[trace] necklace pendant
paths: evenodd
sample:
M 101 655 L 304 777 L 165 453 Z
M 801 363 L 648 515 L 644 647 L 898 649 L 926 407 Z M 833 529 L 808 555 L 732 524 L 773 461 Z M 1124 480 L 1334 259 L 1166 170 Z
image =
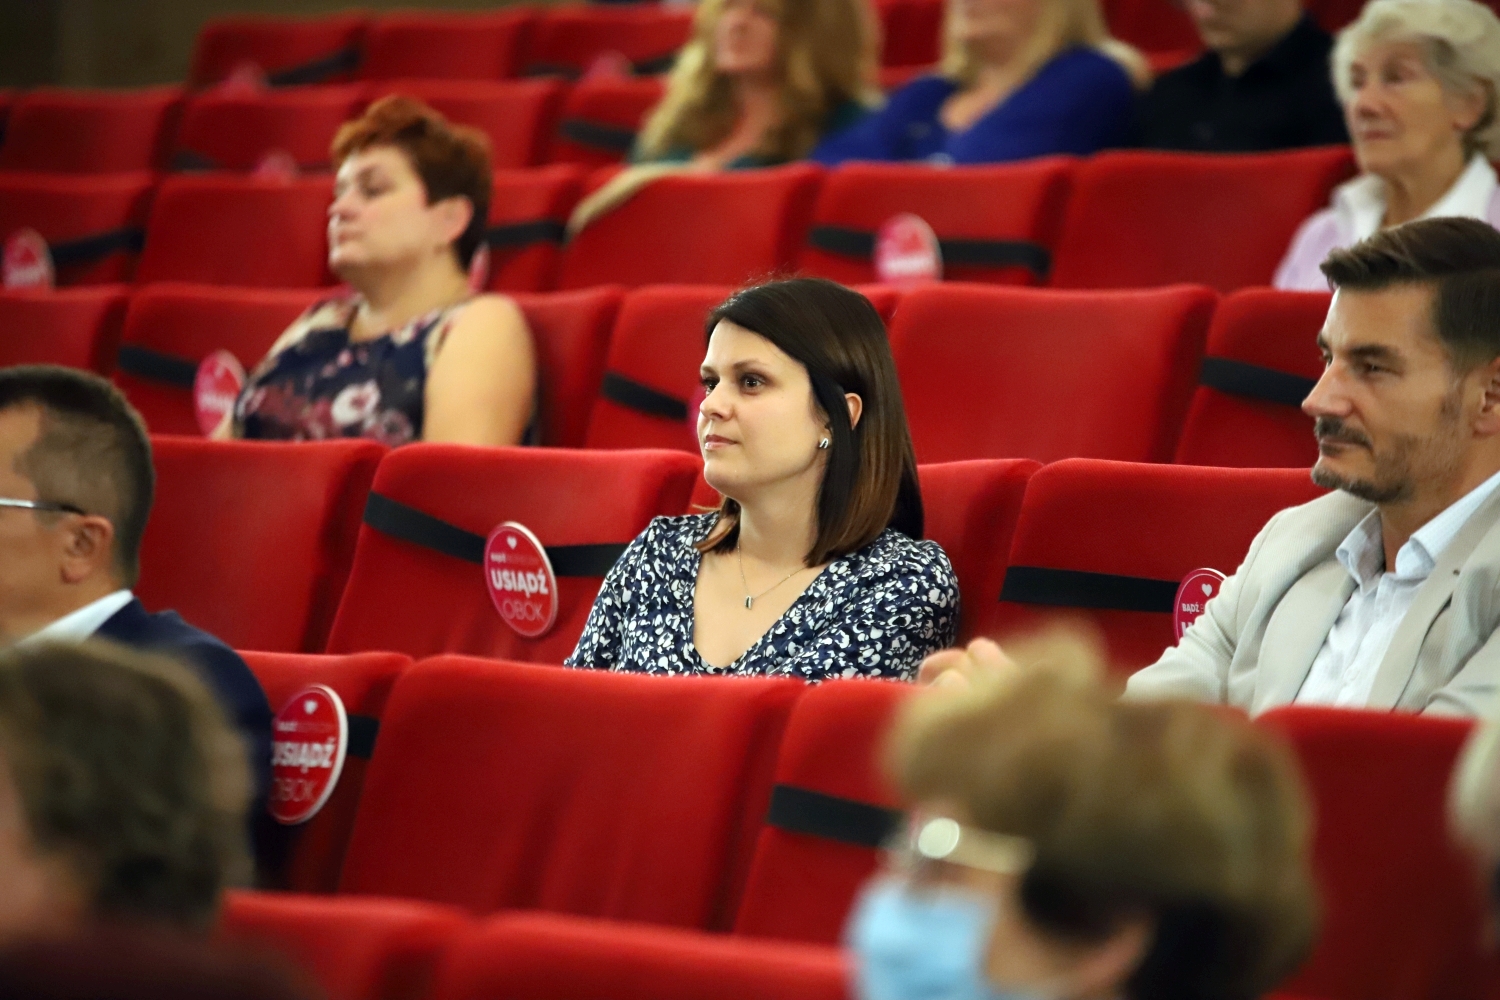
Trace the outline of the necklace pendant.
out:
M 746 596 L 744 604 L 745 608 L 748 610 L 753 608 L 753 602 L 754 598 L 750 596 Z

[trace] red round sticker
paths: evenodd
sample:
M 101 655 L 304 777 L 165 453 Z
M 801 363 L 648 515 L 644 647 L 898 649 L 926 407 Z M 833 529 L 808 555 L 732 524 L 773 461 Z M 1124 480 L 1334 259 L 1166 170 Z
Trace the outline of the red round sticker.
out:
M 1222 572 L 1211 568 L 1202 568 L 1191 571 L 1183 580 L 1177 592 L 1174 604 L 1174 630 L 1176 639 L 1180 640 L 1185 632 L 1203 612 L 1209 600 L 1218 594 L 1220 588 L 1226 577 Z
M 516 633 L 526 638 L 537 638 L 547 633 L 555 623 L 558 607 L 555 576 L 544 547 L 530 530 L 517 522 L 505 522 L 493 530 L 487 539 L 484 560 L 486 586 L 499 615 Z
M 489 286 L 491 275 L 491 253 L 487 244 L 481 243 L 472 257 L 468 272 L 468 287 L 471 294 L 480 294 Z
M 280 182 L 289 182 L 299 177 L 299 167 L 291 153 L 282 149 L 271 149 L 263 154 L 257 162 L 252 172 L 252 176 L 257 179 Z
M 312 818 L 324 805 L 336 787 L 346 756 L 348 733 L 347 715 L 339 695 L 326 685 L 314 684 L 301 689 L 284 705 L 273 721 L 272 782 L 267 808 L 274 819 L 286 825 L 300 824 Z
M 942 280 L 942 261 L 939 241 L 931 226 L 920 217 L 910 213 L 903 213 L 890 218 L 880 228 L 876 236 L 874 263 L 878 280 L 887 283 L 907 283 Z
M 257 96 L 269 88 L 265 72 L 255 61 L 245 60 L 236 64 L 215 89 L 220 94 L 226 96 Z
M 246 374 L 236 357 L 223 349 L 207 355 L 199 365 L 194 383 L 194 398 L 196 418 L 201 432 L 206 436 L 211 435 L 227 414 L 231 412 L 246 381 Z
M 3 274 L 3 287 L 10 289 L 51 289 L 55 282 L 54 266 L 47 242 L 37 231 L 28 228 L 15 231 L 6 238 L 3 248 L 3 256 L 0 260 L 0 270 Z
M 581 77 L 582 82 L 612 81 L 630 78 L 633 74 L 634 68 L 631 62 L 623 53 L 613 50 L 607 50 L 596 56 L 585 69 Z

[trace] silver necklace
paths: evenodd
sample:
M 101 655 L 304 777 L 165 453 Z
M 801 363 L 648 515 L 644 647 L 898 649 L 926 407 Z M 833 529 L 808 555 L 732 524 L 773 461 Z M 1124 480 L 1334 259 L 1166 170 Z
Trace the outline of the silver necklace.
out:
M 743 569 L 743 561 L 742 550 L 737 546 L 736 551 L 742 583 L 746 594 L 743 606 L 748 610 L 752 609 L 754 601 L 762 597 L 786 583 L 806 566 L 794 570 L 781 580 L 758 595 L 751 594 Z

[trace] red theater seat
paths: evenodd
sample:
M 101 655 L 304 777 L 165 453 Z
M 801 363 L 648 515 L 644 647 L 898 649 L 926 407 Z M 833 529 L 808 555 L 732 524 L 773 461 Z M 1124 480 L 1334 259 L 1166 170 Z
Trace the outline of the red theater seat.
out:
M 385 14 L 373 19 L 366 34 L 359 74 L 363 79 L 428 79 L 497 80 L 516 75 L 521 49 L 535 16 L 529 9 L 497 12 L 451 12 L 429 11 Z
M 376 502 L 376 528 L 367 523 L 361 530 L 354 568 L 329 643 L 329 652 L 393 649 L 419 657 L 449 651 L 558 664 L 573 650 L 605 572 L 621 547 L 635 538 L 656 515 L 683 513 L 700 463 L 692 456 L 659 452 L 586 452 L 538 448 L 480 449 L 454 445 L 416 444 L 397 449 L 382 463 L 372 491 L 395 504 Z M 539 639 L 526 639 L 511 630 L 493 607 L 480 564 L 484 540 L 496 526 L 509 520 L 523 523 L 547 547 L 558 579 L 558 610 L 554 629 Z M 452 537 L 448 554 L 397 536 L 416 537 L 412 520 Z M 447 530 L 428 524 L 432 518 L 447 523 Z
M 367 440 L 290 443 L 204 441 L 180 436 L 153 439 L 158 492 L 142 548 L 142 577 L 135 592 L 152 612 L 169 608 L 238 649 L 292 652 L 321 650 L 352 561 L 360 514 L 385 447 Z
M 1031 460 L 979 460 L 918 466 L 925 518 L 924 536 L 942 546 L 954 568 L 960 584 L 962 618 L 959 641 L 986 634 L 994 614 L 1027 482 L 1040 465 Z
M 0 296 L 0 369 L 12 365 L 46 363 L 91 370 L 106 375 L 113 369 L 127 302 L 127 291 L 119 285 L 59 290 L 3 290 Z
M 881 773 L 877 757 L 895 710 L 914 689 L 909 685 L 880 681 L 832 681 L 809 689 L 794 708 L 782 742 L 775 775 L 776 785 L 767 824 L 761 831 L 735 928 L 736 933 L 830 944 L 839 941 L 853 896 L 875 868 L 882 839 L 894 830 L 893 809 L 898 804 Z M 835 810 L 847 814 L 865 842 L 835 838 L 818 820 Z
M 1146 152 L 1108 153 L 1079 163 L 1054 262 L 1052 285 L 1062 288 L 1121 288 L 1188 282 L 1205 284 L 1222 291 L 1269 284 L 1299 225 L 1307 216 L 1327 206 L 1330 190 L 1353 173 L 1353 164 L 1346 146 L 1277 153 L 1229 156 Z
M 370 653 L 342 656 L 245 652 L 241 653 L 259 681 L 274 712 L 279 712 L 293 696 L 310 684 L 322 684 L 337 692 L 348 716 L 348 738 L 345 763 L 335 790 L 314 818 L 296 826 L 284 826 L 265 816 L 257 841 L 259 885 L 272 888 L 308 892 L 332 892 L 337 888 L 341 866 L 363 785 L 367 765 L 378 738 L 378 728 L 390 690 L 397 677 L 412 664 L 410 658 L 396 653 Z
M 1175 459 L 1182 464 L 1258 467 L 1309 467 L 1318 459 L 1312 421 L 1299 408 L 1324 369 L 1316 340 L 1329 307 L 1328 293 L 1246 289 L 1226 297 L 1219 305 L 1209 330 L 1203 365 Z
M 777 943 L 545 914 L 509 914 L 493 918 L 449 951 L 433 993 L 434 1000 L 847 1000 L 849 974 L 843 954 L 836 949 Z
M 661 100 L 665 88 L 659 78 L 642 78 L 583 80 L 573 87 L 564 102 L 558 132 L 551 148 L 551 160 L 591 166 L 603 166 L 620 162 L 630 153 L 648 114 Z
M 18 97 L 10 113 L 0 149 L 0 169 L 76 173 L 114 173 L 161 168 L 182 103 L 182 90 L 174 86 L 130 91 L 71 90 L 47 88 L 29 91 Z
M 369 18 L 362 11 L 315 18 L 285 18 L 238 16 L 211 19 L 200 31 L 194 48 L 188 79 L 190 87 L 203 88 L 219 83 L 244 67 L 253 67 L 273 86 L 325 83 L 350 79 L 360 60 L 361 46 Z
M 1068 457 L 1094 457 L 1133 461 L 1170 461 L 1191 395 L 1215 296 L 1204 288 L 1180 286 L 1147 291 L 1067 293 L 1046 290 L 934 285 L 914 289 L 904 296 L 891 328 L 891 340 L 918 460 L 924 463 L 996 457 L 1024 457 L 1046 462 Z
M 553 287 L 559 263 L 566 222 L 579 197 L 583 179 L 581 168 L 569 165 L 556 165 L 536 170 L 503 170 L 495 173 L 487 239 L 491 255 L 490 289 L 500 291 L 544 291 Z
M 898 66 L 929 67 L 940 59 L 945 4 L 940 0 L 877 0 L 876 9 L 881 20 L 883 40 L 882 64 L 887 67 Z
M 1320 493 L 1303 470 L 1248 470 L 1070 460 L 1043 467 L 1028 482 L 990 635 L 1001 637 L 1037 628 L 1051 618 L 1085 619 L 1101 631 L 1114 666 L 1127 672 L 1154 662 L 1174 642 L 1172 607 L 1181 580 L 1192 570 L 1209 567 L 1230 575 L 1239 566 L 1253 539 L 1276 511 L 1312 500 Z
M 248 372 L 257 365 L 287 326 L 315 301 L 329 293 L 325 290 L 291 290 L 236 289 L 176 283 L 161 283 L 139 289 L 132 297 L 126 316 L 115 381 L 144 418 L 152 433 L 200 436 L 193 399 L 193 385 L 198 367 L 206 356 L 221 349 L 230 352 Z
M 525 315 L 536 349 L 540 384 L 540 442 L 555 447 L 582 447 L 599 387 L 611 329 L 620 305 L 623 289 L 611 286 L 578 291 L 542 294 L 519 294 L 514 297 Z
M 59 285 L 111 283 L 128 279 L 144 240 L 145 225 L 155 187 L 155 176 L 147 172 L 92 177 L 78 177 L 39 173 L 0 173 L 0 242 L 21 228 L 34 229 L 48 242 Z
M 186 281 L 221 285 L 278 288 L 313 287 L 332 283 L 327 267 L 326 222 L 333 187 L 329 177 L 274 180 L 228 175 L 171 176 L 162 183 L 148 221 L 146 242 L 136 274 L 137 282 Z
M 391 93 L 401 93 L 423 100 L 454 122 L 479 128 L 491 139 L 493 169 L 513 169 L 529 167 L 544 162 L 567 85 L 555 80 L 508 81 L 427 80 L 396 80 L 368 86 L 371 99 Z
M 238 946 L 263 950 L 304 969 L 328 1000 L 409 1000 L 426 996 L 442 953 L 474 930 L 469 917 L 454 908 L 403 900 L 350 899 L 292 894 L 233 891 L 226 895 L 218 936 Z
M 532 31 L 523 65 L 527 75 L 547 74 L 574 77 L 582 75 L 602 56 L 613 54 L 623 56 L 636 73 L 647 75 L 667 72 L 673 64 L 678 49 L 688 41 L 692 30 L 693 12 L 660 5 L 643 5 L 636 7 L 617 7 L 585 6 L 549 8 L 539 17 Z
M 1111 35 L 1151 54 L 1166 51 L 1197 51 L 1203 47 L 1201 39 L 1191 19 L 1182 8 L 1169 0 L 1105 0 L 1104 8 Z
M 1073 165 L 1069 160 L 1054 158 L 1013 165 L 935 169 L 927 165 L 851 164 L 829 172 L 819 194 L 808 244 L 800 259 L 800 271 L 847 283 L 876 281 L 874 264 L 875 238 L 882 225 L 898 214 L 915 213 L 931 226 L 940 240 L 944 279 L 1034 285 L 1046 277 Z
M 806 236 L 822 171 L 813 165 L 799 164 L 785 167 L 702 176 L 668 176 L 646 186 L 625 203 L 595 220 L 572 239 L 563 256 L 559 287 L 570 288 L 615 282 L 631 286 L 668 282 L 739 285 L 791 269 Z
M 1268 711 L 1257 723 L 1286 737 L 1295 749 L 1316 809 L 1314 856 L 1321 897 L 1321 930 L 1313 955 L 1284 986 L 1291 993 L 1348 1000 L 1475 1000 L 1488 995 L 1486 970 L 1491 967 L 1481 880 L 1474 864 L 1454 842 L 1448 832 L 1446 797 L 1454 762 L 1471 726 L 1469 720 L 1331 709 L 1289 707 Z
M 179 170 L 253 170 L 272 152 L 289 154 L 301 170 L 322 171 L 330 169 L 330 146 L 338 127 L 354 116 L 363 104 L 363 89 L 356 84 L 286 89 L 251 95 L 207 92 L 189 99 L 179 131 L 172 165 Z
M 386 707 L 378 751 L 371 763 L 343 874 L 341 891 L 413 897 L 458 905 L 478 914 L 499 909 L 535 909 L 687 927 L 726 929 L 734 909 L 732 867 L 765 810 L 776 750 L 788 711 L 805 686 L 791 679 L 674 677 L 582 670 L 449 656 L 420 662 L 399 679 Z

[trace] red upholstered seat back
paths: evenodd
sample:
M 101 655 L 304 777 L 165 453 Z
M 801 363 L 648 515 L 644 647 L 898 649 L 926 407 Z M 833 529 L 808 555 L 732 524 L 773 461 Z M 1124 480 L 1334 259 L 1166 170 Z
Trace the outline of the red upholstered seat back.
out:
M 567 85 L 558 80 L 501 81 L 493 80 L 407 79 L 367 84 L 367 93 L 372 100 L 391 93 L 405 94 L 426 102 L 453 122 L 478 128 L 491 139 L 491 168 L 499 170 L 520 169 L 543 163 Z
M 692 23 L 692 11 L 658 5 L 637 7 L 563 7 L 548 9 L 537 21 L 530 35 L 522 70 L 528 75 L 551 74 L 576 77 L 588 69 L 602 54 L 615 53 L 622 55 L 642 74 L 663 73 L 670 69 L 677 50 L 689 39 Z
M 931 67 L 940 59 L 944 11 L 943 0 L 879 0 L 876 7 L 881 20 L 883 40 L 882 65 L 887 67 L 898 66 Z
M 551 161 L 597 167 L 619 162 L 628 155 L 648 114 L 661 99 L 665 88 L 660 78 L 643 78 L 584 80 L 573 87 L 564 102 L 559 127 L 551 148 Z
M 960 642 L 988 633 L 996 614 L 997 602 L 1027 482 L 1041 465 L 1033 461 L 1000 459 L 945 463 L 919 466 L 925 521 L 924 537 L 941 545 L 953 566 L 960 584 L 961 610 Z
M 113 369 L 127 302 L 127 292 L 123 286 L 97 286 L 59 290 L 3 290 L 0 296 L 0 368 L 21 364 L 52 363 L 107 374 Z
M 291 180 L 269 180 L 246 176 L 171 176 L 161 184 L 148 221 L 146 244 L 136 272 L 136 281 L 186 281 L 235 286 L 288 288 L 325 286 L 333 280 L 327 268 L 326 218 L 333 188 L 329 177 L 308 177 Z
M 412 663 L 408 656 L 392 653 L 371 653 L 340 656 L 246 652 L 242 655 L 264 689 L 273 712 L 279 712 L 294 695 L 310 684 L 324 684 L 338 694 L 350 719 L 350 737 L 344 767 L 334 792 L 313 819 L 296 826 L 283 826 L 267 816 L 260 818 L 261 835 L 257 837 L 259 885 L 305 892 L 332 892 L 337 888 L 340 869 L 357 808 L 370 755 L 370 737 L 378 737 L 378 725 L 394 680 Z
M 586 452 L 537 448 L 482 449 L 456 445 L 412 444 L 392 452 L 379 468 L 372 491 L 483 538 L 504 521 L 521 522 L 547 547 L 630 543 L 656 515 L 683 513 L 700 463 L 691 456 L 665 452 Z M 558 612 L 554 629 L 539 639 L 526 639 L 511 630 L 494 608 L 479 565 L 396 538 L 366 525 L 361 528 L 354 566 L 329 642 L 329 651 L 396 650 L 419 656 L 455 652 L 559 664 L 575 647 L 603 576 L 558 577 Z
M 551 667 L 448 656 L 424 661 L 402 675 L 388 701 L 378 750 L 372 762 L 343 873 L 341 891 L 408 896 L 460 905 L 472 911 L 535 909 L 701 928 L 726 927 L 734 906 L 732 871 L 737 851 L 748 850 L 746 830 L 764 814 L 775 755 L 788 710 L 804 686 L 789 679 L 664 677 Z
M 255 169 L 266 156 L 274 151 L 289 154 L 301 170 L 330 170 L 330 145 L 338 128 L 362 107 L 364 94 L 358 85 L 291 88 L 248 95 L 206 92 L 188 100 L 175 146 L 173 165 L 176 169 L 246 171 Z
M 359 51 L 369 19 L 363 11 L 315 18 L 227 17 L 211 19 L 198 33 L 188 76 L 189 87 L 202 88 L 221 82 L 245 63 L 256 65 L 274 83 L 325 83 L 349 79 L 359 59 Z
M 1166 0 L 1106 0 L 1103 6 L 1111 35 L 1150 53 L 1185 50 L 1194 51 L 1202 49 L 1202 41 L 1191 19 L 1183 9 Z
M 135 291 L 125 318 L 116 383 L 142 415 L 153 434 L 201 435 L 195 414 L 192 384 L 196 368 L 208 354 L 224 349 L 236 357 L 247 372 L 254 368 L 289 324 L 315 301 L 330 294 L 329 290 L 278 290 L 226 288 L 180 283 L 158 283 Z
M 898 805 L 880 770 L 877 754 L 896 709 L 913 690 L 909 685 L 879 681 L 834 681 L 812 688 L 797 702 L 783 739 L 775 776 L 777 784 L 878 806 L 893 807 Z M 877 850 L 767 825 L 761 832 L 735 929 L 737 933 L 833 944 L 840 938 L 853 896 L 877 866 Z
M 157 87 L 130 91 L 75 90 L 46 88 L 30 91 L 18 97 L 5 125 L 4 143 L 0 145 L 0 169 L 95 174 L 160 169 L 165 163 L 165 154 L 182 105 L 181 87 Z
M 558 287 L 570 288 L 616 282 L 632 286 L 668 282 L 741 285 L 792 269 L 806 237 L 822 169 L 806 163 L 782 167 L 707 175 L 681 175 L 658 179 L 578 233 L 565 250 Z
M 141 579 L 135 591 L 150 611 L 177 609 L 185 619 L 239 649 L 289 652 L 322 650 L 352 561 L 360 514 L 385 446 L 365 440 L 296 443 L 226 442 L 162 436 L 152 442 L 158 479 L 156 499 L 143 543 Z
M 521 50 L 536 15 L 528 8 L 489 12 L 465 12 L 415 11 L 380 15 L 372 21 L 366 33 L 359 75 L 368 80 L 421 79 L 498 80 L 516 75 Z
M 581 169 L 568 164 L 531 170 L 502 170 L 495 173 L 489 219 L 491 264 L 490 289 L 498 291 L 543 291 L 553 287 L 565 225 L 579 196 L 583 177 Z
M 1113 665 L 1130 671 L 1153 662 L 1175 641 L 1171 608 L 1179 581 L 1195 568 L 1213 568 L 1230 575 L 1238 567 L 1256 535 L 1276 511 L 1312 500 L 1320 493 L 1303 470 L 1246 470 L 1071 460 L 1047 466 L 1033 476 L 1027 486 L 991 634 L 999 637 L 1036 628 L 1051 618 L 1083 619 L 1102 631 Z
M 850 284 L 876 280 L 872 251 L 875 237 L 882 225 L 898 213 L 915 213 L 929 224 L 943 243 L 943 275 L 948 280 L 1037 285 L 1045 277 L 1067 193 L 1072 163 L 1060 157 L 1009 165 L 966 167 L 937 171 L 927 165 L 851 164 L 829 172 L 819 194 L 808 242 L 800 257 L 800 271 Z M 1008 266 L 976 263 L 981 249 L 995 254 L 1008 246 L 1016 262 Z M 870 243 L 857 252 L 839 245 L 854 235 Z M 1019 263 L 1027 252 L 1036 258 L 1030 267 Z
M 1266 712 L 1257 723 L 1286 735 L 1297 752 L 1316 809 L 1315 865 L 1321 893 L 1322 927 L 1313 955 L 1284 987 L 1294 993 L 1350 1000 L 1426 1000 L 1439 997 L 1467 1000 L 1485 995 L 1486 966 L 1480 876 L 1448 834 L 1446 796 L 1454 761 L 1470 727 L 1470 721 L 1404 714 L 1290 707 Z
M 327 1000 L 406 1000 L 427 995 L 436 967 L 445 950 L 472 931 L 472 920 L 455 908 L 404 900 L 353 900 L 324 896 L 241 891 L 227 893 L 217 936 L 234 945 L 261 950 L 290 962 L 309 974 Z
M 579 291 L 537 294 L 517 294 L 514 299 L 522 310 L 532 334 L 541 384 L 540 403 L 541 444 L 558 447 L 581 447 L 600 383 L 611 329 L 620 305 L 623 289 L 613 285 Z
M 918 461 L 925 463 L 981 458 L 1030 458 L 1044 462 L 1075 456 L 1145 462 L 1170 460 L 1191 394 L 1215 295 L 1193 286 L 1126 292 L 1062 293 L 1042 290 L 940 285 L 914 289 L 905 295 L 891 326 L 891 339 Z
M 58 285 L 111 283 L 129 279 L 135 266 L 156 184 L 155 174 L 140 172 L 91 177 L 38 173 L 0 173 L 0 241 L 22 228 L 35 229 L 52 247 Z M 70 261 L 64 254 L 65 244 L 75 251 Z
M 1330 189 L 1353 174 L 1353 164 L 1346 146 L 1298 151 L 1238 156 L 1137 152 L 1101 154 L 1079 164 L 1056 253 L 1052 285 L 1063 288 L 1141 287 L 1183 282 L 1206 284 L 1221 291 L 1269 283 L 1298 226 L 1311 214 L 1327 206 Z
M 1246 289 L 1226 297 L 1220 304 L 1209 331 L 1204 364 L 1175 459 L 1178 463 L 1254 467 L 1309 467 L 1318 459 L 1312 419 L 1300 411 L 1300 403 L 1324 369 L 1316 340 L 1329 307 L 1330 296 L 1325 293 Z M 1246 393 L 1274 389 L 1280 399 L 1256 398 Z

